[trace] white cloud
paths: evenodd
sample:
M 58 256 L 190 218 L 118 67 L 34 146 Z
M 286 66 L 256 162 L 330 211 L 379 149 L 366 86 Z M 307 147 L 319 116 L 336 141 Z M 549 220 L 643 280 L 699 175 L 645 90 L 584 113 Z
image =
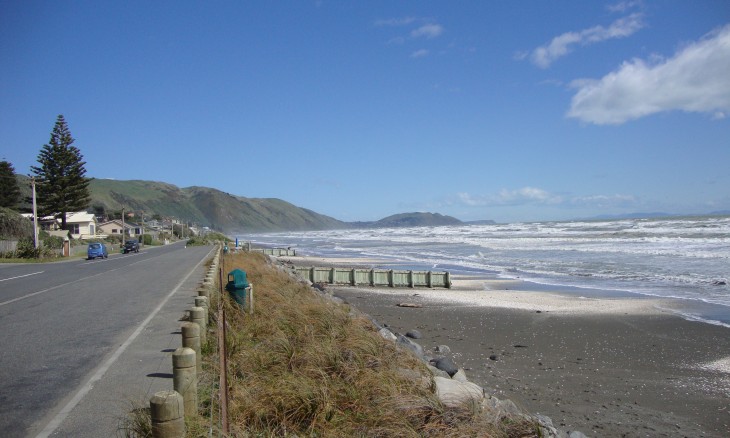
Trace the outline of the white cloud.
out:
M 612 4 L 606 6 L 607 10 L 611 12 L 624 12 L 635 7 L 641 6 L 641 2 L 637 0 L 625 0 L 627 1 L 622 1 Z
M 609 207 L 626 206 L 634 205 L 638 200 L 632 195 L 613 194 L 615 195 L 594 195 L 578 197 L 574 197 L 569 200 L 572 205 L 583 206 L 589 206 L 601 208 Z
M 425 49 L 421 49 L 413 52 L 410 56 L 412 58 L 419 58 L 427 56 L 429 53 L 429 51 Z
M 438 24 L 428 23 L 430 24 L 425 24 L 416 29 L 412 30 L 410 34 L 414 38 L 425 37 L 429 39 L 434 38 L 440 36 L 443 32 L 443 27 Z
M 467 193 L 461 193 L 457 194 L 458 199 L 463 203 L 470 206 L 485 206 L 508 205 L 513 205 L 537 203 L 540 204 L 558 204 L 562 202 L 562 198 L 558 195 L 554 195 L 542 189 L 531 187 L 524 187 L 524 188 L 513 190 L 502 189 L 498 194 L 484 195 L 471 195 Z
M 529 56 L 530 60 L 540 68 L 547 68 L 557 59 L 566 55 L 572 51 L 574 46 L 579 45 L 585 46 L 611 39 L 627 37 L 644 27 L 641 13 L 635 13 L 619 19 L 615 21 L 608 27 L 596 26 L 577 32 L 567 32 L 552 39 L 550 43 L 536 48 Z
M 645 61 L 637 59 L 623 63 L 620 68 L 598 80 L 588 80 L 584 79 L 573 81 L 572 86 L 579 90 L 573 97 L 567 116 L 597 124 L 618 124 L 659 112 L 674 110 L 707 113 L 714 119 L 722 119 L 730 109 L 730 24 L 708 34 L 700 40 L 681 49 L 670 59 Z
M 467 193 L 458 193 L 457 198 L 461 203 L 471 207 L 496 206 L 535 205 L 548 205 L 570 207 L 591 207 L 600 208 L 630 206 L 638 203 L 634 195 L 615 194 L 609 195 L 565 196 L 552 193 L 543 189 L 528 186 L 513 190 L 503 189 L 496 194 L 474 195 Z
M 382 19 L 376 20 L 374 24 L 379 27 L 382 26 L 403 26 L 408 25 L 414 22 L 420 20 L 415 17 L 404 17 L 402 18 L 394 18 Z

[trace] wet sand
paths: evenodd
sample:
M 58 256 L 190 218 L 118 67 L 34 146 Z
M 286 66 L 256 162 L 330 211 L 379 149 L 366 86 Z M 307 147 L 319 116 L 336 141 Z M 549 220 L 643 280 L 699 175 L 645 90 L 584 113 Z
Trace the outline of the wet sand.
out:
M 704 323 L 687 321 L 667 311 L 656 308 L 665 302 L 638 298 L 588 299 L 545 293 L 508 290 L 485 291 L 457 285 L 456 289 L 391 289 L 328 287 L 329 291 L 401 334 L 416 328 L 424 335 L 418 342 L 428 350 L 440 344 L 449 346 L 456 363 L 465 369 L 469 379 L 499 398 L 510 399 L 530 412 L 548 415 L 563 430 L 579 430 L 589 436 L 614 437 L 701 436 L 730 437 L 730 329 Z M 421 304 L 421 308 L 397 307 L 402 302 Z

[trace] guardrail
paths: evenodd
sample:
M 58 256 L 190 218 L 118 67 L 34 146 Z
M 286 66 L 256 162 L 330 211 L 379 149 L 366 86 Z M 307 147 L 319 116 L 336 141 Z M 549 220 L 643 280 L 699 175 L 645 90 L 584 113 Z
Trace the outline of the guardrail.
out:
M 254 249 L 250 249 L 249 251 L 257 252 L 261 252 L 266 255 L 275 256 L 296 256 L 296 250 L 287 248 L 258 248 Z
M 450 272 L 414 271 L 408 270 L 367 269 L 347 268 L 309 267 L 295 267 L 296 273 L 314 283 L 325 283 L 339 285 L 347 285 L 356 286 L 360 285 L 415 288 L 416 287 L 441 288 L 451 288 Z

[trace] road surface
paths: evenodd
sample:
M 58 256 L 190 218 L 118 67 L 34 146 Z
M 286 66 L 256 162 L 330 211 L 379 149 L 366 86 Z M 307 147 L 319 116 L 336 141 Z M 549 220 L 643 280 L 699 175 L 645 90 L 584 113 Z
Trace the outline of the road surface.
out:
M 0 264 L 0 434 L 4 437 L 49 436 L 104 436 L 123 413 L 125 404 L 151 396 L 148 392 L 161 382 L 149 383 L 150 378 L 158 377 L 168 390 L 173 388 L 169 373 L 169 352 L 180 345 L 171 340 L 180 317 L 193 300 L 195 286 L 203 274 L 203 264 L 213 247 L 189 247 L 179 243 L 162 247 L 143 249 L 138 253 L 112 254 L 108 259 L 76 260 L 43 264 Z M 134 347 L 152 339 L 170 344 L 166 350 L 152 345 L 153 356 Z M 80 410 L 90 399 L 95 402 L 85 410 L 98 410 L 93 416 Z M 105 390 L 110 401 L 92 389 L 112 385 Z M 131 399 L 119 401 L 114 392 L 122 392 Z M 149 367 L 166 371 L 159 373 L 144 373 Z M 154 319 L 167 311 L 163 322 Z M 133 363 L 126 356 L 137 354 Z

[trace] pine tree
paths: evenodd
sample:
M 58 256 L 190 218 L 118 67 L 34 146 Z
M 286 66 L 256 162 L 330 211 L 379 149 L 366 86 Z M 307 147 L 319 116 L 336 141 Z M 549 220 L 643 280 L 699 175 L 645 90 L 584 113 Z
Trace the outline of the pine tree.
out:
M 86 172 L 82 155 L 79 149 L 72 145 L 74 141 L 69 130 L 63 115 L 59 115 L 53 129 L 49 143 L 43 146 L 38 156 L 37 160 L 40 166 L 30 166 L 36 178 L 37 199 L 40 216 L 52 214 L 61 219 L 62 229 L 66 230 L 66 213 L 71 212 L 85 210 L 91 202 L 90 193 L 88 187 L 90 180 L 85 177 Z
M 15 170 L 11 163 L 7 161 L 0 161 L 0 207 L 3 207 L 12 209 L 16 208 L 20 199 L 20 191 L 15 174 Z

